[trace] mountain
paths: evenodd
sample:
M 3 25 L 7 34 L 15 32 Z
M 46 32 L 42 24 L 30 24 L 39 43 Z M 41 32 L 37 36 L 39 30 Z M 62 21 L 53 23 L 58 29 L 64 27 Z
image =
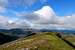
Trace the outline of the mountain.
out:
M 33 33 L 31 32 L 59 32 L 65 34 L 74 34 L 75 36 L 75 30 L 61 30 L 53 29 L 55 30 L 47 29 L 24 29 L 16 28 L 14 29 L 7 30 L 5 29 L 0 29 L 0 32 L 2 32 L 6 35 L 8 35 L 20 37 L 24 37 L 29 35 Z
M 5 29 L 0 29 L 0 32 L 9 32 L 9 30 Z
M 0 46 L 0 50 L 75 50 L 74 48 L 60 38 L 55 35 L 55 33 L 49 32 L 41 32 L 39 33 L 38 33 L 35 35 L 27 37 L 24 37 L 9 43 L 4 44 Z
M 63 30 L 59 29 L 61 30 L 54 29 L 50 30 L 52 29 L 40 29 L 41 32 L 58 32 L 69 33 L 75 33 L 75 30 Z
M 0 41 L 0 45 L 1 44 L 15 40 L 19 38 L 25 37 L 33 35 L 33 33 L 38 32 L 56 32 L 63 33 L 63 35 L 75 35 L 75 30 L 55 30 L 43 29 L 38 30 L 40 29 L 24 29 L 16 28 L 14 29 L 9 29 L 11 30 L 4 29 L 0 29 L 0 40 L 1 40 L 3 41 Z
M 14 36 L 12 36 L 6 35 L 2 33 L 0 33 L 0 45 L 5 43 L 10 42 L 19 38 L 20 37 Z
M 0 29 L 0 44 L 2 44 L 13 41 L 20 38 L 25 37 L 32 35 L 32 32 L 28 30 L 16 28 L 17 29 L 9 29 L 11 30 L 4 29 Z
M 11 30 L 4 29 L 0 29 L 0 32 L 3 32 L 3 34 L 8 35 L 15 36 L 19 37 L 26 36 L 32 33 L 30 30 L 20 29 L 21 28 L 17 28 L 13 29 L 9 29 Z

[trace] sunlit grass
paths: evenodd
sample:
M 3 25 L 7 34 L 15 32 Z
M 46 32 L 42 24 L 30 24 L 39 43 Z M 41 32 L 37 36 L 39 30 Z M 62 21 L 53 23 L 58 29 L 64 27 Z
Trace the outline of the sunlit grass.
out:
M 63 38 L 65 39 L 71 43 L 75 46 L 75 36 L 67 36 Z
M 75 50 L 75 49 L 70 46 L 65 42 L 56 36 L 55 33 L 51 32 L 53 33 L 49 32 L 45 32 L 47 33 L 39 33 L 35 35 L 27 37 L 28 38 L 22 38 L 18 40 L 5 44 L 0 47 L 0 50 L 14 50 L 21 49 L 19 50 L 24 49 L 37 50 L 35 49 L 42 50 Z

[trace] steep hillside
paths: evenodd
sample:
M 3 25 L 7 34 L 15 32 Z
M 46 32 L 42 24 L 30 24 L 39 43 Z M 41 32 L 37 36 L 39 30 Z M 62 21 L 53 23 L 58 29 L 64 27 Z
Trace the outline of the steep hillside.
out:
M 19 38 L 20 37 L 14 36 L 10 35 L 12 36 L 8 35 L 5 34 L 7 33 L 0 33 L 0 45 L 4 44 L 5 43 L 10 42 Z
M 44 33 L 40 33 L 26 38 L 22 38 L 12 42 L 8 43 L 5 44 L 0 46 L 0 50 L 75 50 L 75 49 L 62 40 L 55 35 L 55 33 L 46 32 Z
M 67 36 L 63 37 L 63 38 L 69 42 L 75 47 L 75 36 Z

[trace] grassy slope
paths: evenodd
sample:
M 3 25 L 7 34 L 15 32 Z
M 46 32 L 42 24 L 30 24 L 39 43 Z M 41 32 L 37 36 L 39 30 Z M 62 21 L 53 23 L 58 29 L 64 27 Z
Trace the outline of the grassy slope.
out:
M 41 33 L 43 34 L 39 34 L 35 35 L 25 38 L 20 39 L 9 43 L 5 44 L 1 46 L 0 45 L 0 50 L 17 50 L 28 49 L 26 48 L 33 50 L 38 50 L 36 49 L 41 50 L 75 50 L 75 49 L 74 49 L 62 40 L 55 35 L 53 34 L 55 33 Z
M 64 37 L 64 38 L 75 46 L 75 36 L 68 36 Z

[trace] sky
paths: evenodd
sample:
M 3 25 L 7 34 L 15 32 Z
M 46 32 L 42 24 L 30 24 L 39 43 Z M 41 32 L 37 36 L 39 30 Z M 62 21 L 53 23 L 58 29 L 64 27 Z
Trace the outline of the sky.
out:
M 74 4 L 75 0 L 0 0 L 0 29 L 4 29 L 19 28 L 26 28 L 27 27 L 32 28 L 43 29 L 41 28 L 54 29 L 75 29 L 75 25 L 74 27 L 75 23 L 75 2 Z

